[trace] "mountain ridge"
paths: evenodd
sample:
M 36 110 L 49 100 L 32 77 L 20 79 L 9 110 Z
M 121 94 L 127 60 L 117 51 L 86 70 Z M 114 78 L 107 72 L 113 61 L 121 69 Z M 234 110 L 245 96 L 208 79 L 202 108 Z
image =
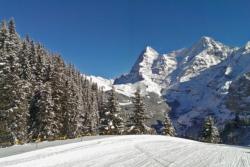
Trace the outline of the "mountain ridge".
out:
M 113 84 L 120 92 L 130 96 L 137 87 L 141 88 L 144 95 L 146 95 L 150 92 L 154 92 L 163 98 L 172 108 L 171 114 L 174 120 L 175 128 L 176 126 L 180 135 L 192 134 L 197 134 L 197 132 L 192 132 L 194 128 L 197 124 L 201 124 L 202 120 L 208 115 L 212 115 L 214 116 L 219 127 L 223 128 L 225 122 L 234 118 L 234 113 L 225 106 L 225 99 L 228 95 L 228 91 L 231 83 L 241 76 L 250 71 L 250 67 L 248 65 L 250 62 L 250 42 L 247 42 L 243 47 L 230 47 L 209 37 L 204 36 L 190 47 L 164 54 L 160 54 L 154 49 L 148 46 L 143 50 L 128 74 L 122 75 L 114 80 Z

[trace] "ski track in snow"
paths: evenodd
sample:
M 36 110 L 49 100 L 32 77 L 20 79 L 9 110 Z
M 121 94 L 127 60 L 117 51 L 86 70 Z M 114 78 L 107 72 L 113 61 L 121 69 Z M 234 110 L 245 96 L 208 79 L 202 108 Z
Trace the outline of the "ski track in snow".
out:
M 136 136 L 117 136 L 74 143 L 51 147 L 2 158 L 0 158 L 0 166 L 3 167 L 250 167 L 250 149 L 248 148 L 230 146 L 224 145 L 200 143 L 195 141 L 171 137 L 146 135 Z

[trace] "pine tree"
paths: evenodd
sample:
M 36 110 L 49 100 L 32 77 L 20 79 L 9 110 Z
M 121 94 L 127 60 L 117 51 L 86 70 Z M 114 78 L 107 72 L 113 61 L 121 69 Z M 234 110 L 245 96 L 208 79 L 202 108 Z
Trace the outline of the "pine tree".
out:
M 84 116 L 84 122 L 83 131 L 82 135 L 87 136 L 93 135 L 91 134 L 93 133 L 92 130 L 93 130 L 92 127 L 91 112 L 90 114 L 91 109 L 91 105 L 88 103 L 86 103 L 86 112 Z
M 75 86 L 72 80 L 68 81 L 66 81 L 65 85 L 67 89 L 65 93 L 65 105 L 62 106 L 64 110 L 63 121 L 63 125 L 64 133 L 68 138 L 72 138 L 76 137 L 77 132 L 77 122 L 76 117 L 77 119 L 77 114 L 78 110 L 77 109 L 78 105 L 76 97 L 76 93 Z
M 219 143 L 220 141 L 220 135 L 218 130 L 216 126 L 215 127 L 214 119 L 210 116 L 208 116 L 205 120 L 204 122 L 202 131 L 201 136 L 201 141 L 211 143 Z
M 16 28 L 14 18 L 11 18 L 9 22 L 9 33 L 12 34 L 16 34 Z
M 91 112 L 92 110 L 91 115 L 91 131 L 92 135 L 97 135 L 98 129 L 99 119 L 98 106 L 97 97 L 96 93 L 92 90 L 93 91 L 91 95 Z
M 171 120 L 168 115 L 168 113 L 165 114 L 165 119 L 163 124 L 162 133 L 164 135 L 171 136 L 175 136 L 176 135 L 175 130 L 172 124 Z
M 124 132 L 124 122 L 122 117 L 121 116 L 121 111 L 118 105 L 117 99 L 115 94 L 115 90 L 113 86 L 111 92 L 109 99 L 108 97 L 108 103 L 107 101 L 106 107 L 103 107 L 103 111 L 100 116 L 101 116 L 100 121 L 100 134 L 109 135 L 114 135 L 123 134 Z
M 9 57 L 8 52 L 8 46 L 7 48 L 9 41 L 9 33 L 7 28 L 6 21 L 4 21 L 1 23 L 0 36 L 0 69 L 1 79 L 0 77 L 2 84 L 4 81 L 4 79 L 6 75 L 10 72 L 10 67 L 7 65 L 9 64 L 8 61 Z M 3 88 L 3 86 L 0 87 Z
M 85 91 L 86 89 L 85 100 L 86 101 L 85 106 L 86 112 L 84 117 L 85 121 L 84 125 L 85 124 L 84 130 L 86 135 L 93 135 L 97 134 L 98 130 L 99 117 L 98 108 L 98 104 L 96 95 L 95 91 L 93 91 L 92 87 L 92 83 L 90 82 L 86 82 L 86 86 Z
M 4 21 L 1 28 L 0 39 L 0 55 L 1 59 L 0 62 L 1 66 L 0 69 L 1 73 L 0 79 L 1 77 L 0 84 L 0 102 L 1 100 L 0 109 L 1 113 L 0 115 L 4 129 L 0 130 L 6 134 L 7 133 L 11 135 L 11 139 L 10 143 L 22 143 L 26 141 L 27 131 L 28 102 L 27 101 L 28 84 L 28 83 L 23 80 L 19 79 L 19 73 L 18 73 L 20 66 L 18 56 L 20 48 L 20 39 L 18 34 L 16 33 L 15 28 L 14 20 L 10 20 L 8 30 L 5 22 Z
M 7 76 L 10 71 L 10 67 L 8 66 L 8 62 L 7 45 L 9 38 L 9 33 L 7 27 L 6 21 L 3 21 L 1 25 L 0 36 L 0 124 L 0 142 L 2 143 L 6 143 L 5 145 L 9 145 L 7 143 L 12 144 L 14 141 L 14 139 L 11 133 L 11 130 L 8 123 L 8 118 L 9 114 L 8 110 L 11 108 L 10 103 L 9 103 L 11 99 L 9 99 L 8 95 L 9 89 L 6 84 L 8 84 L 6 82 Z
M 45 50 L 41 45 L 42 44 L 38 44 L 36 48 L 37 57 L 36 62 L 36 66 L 35 75 L 37 82 L 44 82 L 45 78 L 45 57 L 47 54 Z
M 44 79 L 44 83 L 49 82 L 51 82 L 52 78 L 52 71 L 53 69 L 52 64 L 49 60 L 49 63 L 45 65 Z
M 54 121 L 56 122 L 56 126 L 55 128 L 56 132 L 55 133 L 56 137 L 59 137 L 61 134 L 61 130 L 63 127 L 62 120 L 63 122 L 62 103 L 62 98 L 65 90 L 64 83 L 64 73 L 65 65 L 63 61 L 60 56 L 53 56 L 52 59 L 53 66 L 53 70 L 51 70 L 52 74 L 50 74 L 51 76 L 51 83 L 50 81 L 52 92 L 53 108 L 53 110 L 56 116 Z
M 149 118 L 146 115 L 146 113 L 145 106 L 143 102 L 143 98 L 142 98 L 140 93 L 140 89 L 137 89 L 137 90 L 134 95 L 134 97 L 132 101 L 134 105 L 134 110 L 133 114 L 130 118 L 130 123 L 128 133 L 133 134 L 145 134 L 149 133 L 150 129 L 146 124 L 146 120 Z
M 108 133 L 109 128 L 110 130 L 109 125 L 109 121 L 110 121 L 108 116 L 108 112 L 106 106 L 106 105 L 107 104 L 103 103 L 101 108 L 99 112 L 100 119 L 99 122 L 99 128 L 98 126 L 99 130 L 99 134 L 102 135 L 107 135 Z
M 78 137 L 82 136 L 83 134 L 82 130 L 84 118 L 84 109 L 83 92 L 83 86 L 82 88 L 83 82 L 83 78 L 78 70 L 77 74 L 76 93 L 77 98 L 76 100 L 77 106 L 76 110 L 75 123 L 76 123 L 75 136 Z
M 91 110 L 90 103 L 90 92 L 89 94 L 90 88 L 90 81 L 83 77 L 81 77 L 82 82 L 81 83 L 81 98 L 78 100 L 81 100 L 81 105 L 82 105 L 80 110 L 79 111 L 77 118 L 78 120 L 77 119 L 78 124 L 77 131 L 78 136 L 91 135 L 91 113 L 90 108 Z
M 19 71 L 19 76 L 21 79 L 30 81 L 31 77 L 31 68 L 29 63 L 28 56 L 30 53 L 28 52 L 30 52 L 27 41 L 23 41 L 22 46 L 22 48 L 19 53 L 19 62 L 20 66 Z
M 30 110 L 31 108 L 32 124 L 30 130 L 30 135 L 33 140 L 41 140 L 41 141 L 50 139 L 54 139 L 57 132 L 55 118 L 56 116 L 53 110 L 53 107 L 52 92 L 51 88 L 49 84 L 45 84 L 41 86 L 40 87 L 40 88 L 36 90 L 31 102 L 31 105 Z
M 30 51 L 27 56 L 29 61 L 29 66 L 31 69 L 31 74 L 30 83 L 31 81 L 33 85 L 35 85 L 37 81 L 37 58 L 38 60 L 37 50 L 36 43 L 35 45 L 34 41 L 31 40 L 28 44 L 28 46 L 30 50 Z
M 77 119 L 76 117 L 77 121 L 77 129 L 76 134 L 77 136 L 81 136 L 85 135 L 85 131 L 87 128 L 85 126 L 85 116 L 87 109 L 86 105 L 85 92 L 86 94 L 85 87 L 85 79 L 84 77 L 80 77 L 81 82 L 80 83 L 78 86 L 79 86 L 78 97 L 79 95 L 78 102 L 78 106 Z
M 15 28 L 15 24 L 14 19 L 11 19 L 9 22 L 9 27 L 8 25 L 9 33 L 9 38 L 7 46 L 8 54 L 8 59 L 11 71 L 13 73 L 17 74 L 19 66 L 18 59 L 18 55 L 21 47 L 21 41 L 19 36 L 16 32 Z

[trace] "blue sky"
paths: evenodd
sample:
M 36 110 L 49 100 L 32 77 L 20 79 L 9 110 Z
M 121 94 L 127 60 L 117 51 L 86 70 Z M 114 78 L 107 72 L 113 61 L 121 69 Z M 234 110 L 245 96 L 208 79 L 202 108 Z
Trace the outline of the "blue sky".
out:
M 98 75 L 106 77 L 114 77 L 129 71 L 138 56 L 145 46 L 150 45 L 162 54 L 169 51 L 190 46 L 202 36 L 210 36 L 226 44 L 234 46 L 244 45 L 250 38 L 250 0 L 0 0 L 0 19 L 7 19 L 14 17 L 17 25 L 17 29 L 21 36 L 28 34 L 35 40 L 41 42 L 51 51 L 62 54 L 65 60 L 74 64 L 84 73 Z

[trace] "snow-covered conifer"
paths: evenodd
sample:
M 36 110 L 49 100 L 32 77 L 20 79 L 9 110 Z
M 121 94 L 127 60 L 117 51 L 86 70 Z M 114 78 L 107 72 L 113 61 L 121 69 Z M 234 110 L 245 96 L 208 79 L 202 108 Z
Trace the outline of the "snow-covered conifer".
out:
M 176 135 L 174 126 L 172 124 L 171 120 L 168 115 L 168 113 L 165 114 L 165 119 L 163 123 L 162 134 L 164 135 L 171 136 L 175 136 Z
M 55 119 L 56 116 L 54 111 L 53 110 L 53 106 L 54 106 L 52 98 L 52 92 L 51 87 L 48 83 L 41 86 L 36 90 L 31 102 L 31 115 L 33 119 L 32 124 L 30 128 L 30 134 L 32 139 L 35 140 L 49 140 L 54 139 L 57 132 L 56 124 Z
M 210 116 L 208 116 L 205 120 L 204 122 L 202 131 L 201 136 L 201 141 L 211 143 L 219 143 L 220 141 L 220 135 L 218 130 L 216 126 L 215 127 L 214 119 Z
M 19 62 L 20 66 L 19 71 L 19 77 L 22 79 L 26 80 L 30 80 L 31 78 L 31 68 L 29 63 L 28 56 L 30 53 L 28 52 L 30 52 L 27 41 L 23 41 L 22 44 L 21 51 L 20 49 L 19 56 Z
M 135 93 L 132 101 L 134 106 L 134 110 L 133 113 L 130 118 L 130 126 L 128 130 L 128 133 L 131 134 L 145 134 L 150 133 L 149 130 L 150 129 L 146 124 L 146 120 L 149 118 L 146 115 L 146 111 L 142 96 L 141 95 L 140 89 L 137 89 Z
M 109 135 L 114 135 L 123 134 L 124 132 L 124 121 L 121 115 L 121 111 L 116 98 L 115 91 L 114 87 L 112 87 L 111 92 L 109 96 L 108 101 L 103 107 L 100 116 L 100 126 L 99 131 L 100 129 L 100 134 Z

